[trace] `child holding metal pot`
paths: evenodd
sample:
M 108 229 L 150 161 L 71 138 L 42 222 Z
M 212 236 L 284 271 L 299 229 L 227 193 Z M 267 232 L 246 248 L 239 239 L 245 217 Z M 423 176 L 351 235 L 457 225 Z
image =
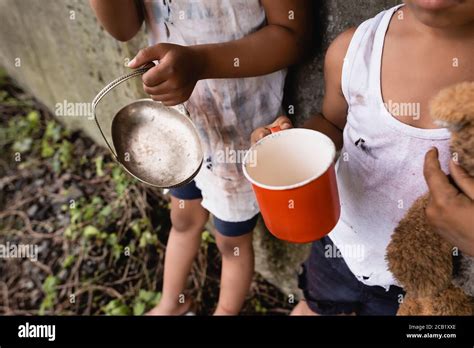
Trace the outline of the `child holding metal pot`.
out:
M 340 151 L 336 172 L 341 206 L 341 218 L 329 235 L 313 243 L 311 254 L 305 263 L 299 280 L 305 299 L 294 308 L 293 314 L 306 315 L 395 315 L 404 292 L 388 269 L 385 256 L 392 232 L 414 201 L 428 190 L 434 199 L 429 204 L 427 217 L 438 232 L 468 255 L 474 254 L 474 235 L 472 227 L 474 180 L 452 161 L 449 149 L 450 131 L 446 128 L 438 128 L 429 115 L 429 100 L 442 89 L 455 83 L 474 80 L 473 58 L 474 50 L 474 0 L 405 0 L 403 5 L 391 8 L 364 22 L 357 28 L 343 32 L 330 46 L 325 57 L 325 93 L 321 113 L 305 122 L 304 127 L 322 132 L 332 139 Z M 270 129 L 277 126 L 283 129 L 292 127 L 291 120 L 280 116 L 273 124 L 255 130 L 252 135 L 253 143 L 270 134 Z M 449 170 L 458 188 L 450 184 L 445 174 Z
M 171 215 L 172 225 L 166 251 L 162 297 L 160 304 L 148 314 L 161 315 L 179 315 L 188 312 L 192 301 L 184 294 L 187 277 L 199 249 L 202 232 L 210 212 L 214 219 L 216 242 L 222 256 L 222 270 L 219 299 L 215 314 L 234 315 L 240 311 L 250 286 L 254 268 L 254 257 L 252 245 L 252 234 L 259 211 L 250 184 L 243 178 L 240 160 L 250 145 L 250 136 L 253 129 L 271 122 L 280 112 L 287 67 L 297 62 L 303 55 L 311 35 L 310 24 L 311 0 L 205 0 L 199 1 L 177 0 L 142 1 L 126 0 L 89 0 L 101 23 L 110 34 L 120 41 L 127 41 L 135 35 L 145 20 L 148 29 L 150 46 L 141 50 L 129 64 L 129 68 L 138 68 L 146 63 L 158 60 L 159 64 L 143 75 L 144 90 L 155 100 L 169 106 L 185 102 L 200 136 L 205 154 L 205 163 L 193 182 L 183 187 L 171 189 Z

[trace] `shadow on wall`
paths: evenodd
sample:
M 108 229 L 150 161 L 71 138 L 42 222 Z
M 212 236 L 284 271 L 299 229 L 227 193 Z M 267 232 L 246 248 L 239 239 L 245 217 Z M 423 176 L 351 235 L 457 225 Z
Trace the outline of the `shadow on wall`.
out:
M 314 62 L 321 62 L 324 58 L 324 53 L 326 50 L 323 44 L 327 27 L 327 19 L 328 17 L 326 0 L 325 2 L 320 0 L 313 3 L 313 26 L 312 30 L 313 34 L 310 44 L 312 46 L 308 50 L 307 57 L 299 64 L 288 69 L 288 74 L 286 79 L 283 104 L 283 109 L 288 116 L 295 122 L 299 124 L 302 118 L 295 115 L 301 115 L 302 108 L 295 105 L 297 100 L 296 98 L 297 86 L 299 82 L 298 71 L 301 70 L 301 65 L 308 66 L 314 65 Z M 307 115 L 308 118 L 311 115 Z

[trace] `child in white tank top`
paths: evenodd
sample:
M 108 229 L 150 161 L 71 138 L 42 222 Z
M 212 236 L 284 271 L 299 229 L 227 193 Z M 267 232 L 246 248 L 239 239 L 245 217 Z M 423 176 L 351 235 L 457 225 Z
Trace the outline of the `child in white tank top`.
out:
M 167 244 L 162 295 L 159 305 L 147 314 L 180 315 L 190 310 L 193 301 L 185 295 L 186 281 L 201 242 L 201 234 L 211 212 L 213 216 L 216 242 L 222 256 L 221 288 L 215 314 L 235 315 L 240 311 L 252 281 L 254 258 L 252 244 L 252 232 L 256 224 L 259 212 L 251 186 L 244 178 L 241 167 L 242 154 L 248 149 L 250 134 L 254 128 L 271 122 L 280 112 L 287 66 L 297 63 L 304 53 L 311 35 L 310 20 L 312 0 L 122 0 L 90 0 L 97 16 L 107 31 L 121 41 L 127 41 L 136 34 L 145 21 L 151 46 L 141 50 L 129 64 L 132 69 L 153 61 L 159 61 L 158 65 L 147 71 L 142 78 L 145 92 L 153 99 L 167 105 L 185 103 L 199 134 L 204 154 L 204 163 L 196 178 L 188 185 L 170 190 L 172 227 Z
M 406 6 L 401 5 L 382 12 L 361 24 L 356 30 L 349 30 L 338 37 L 328 50 L 325 67 L 326 91 L 321 115 L 307 121 L 305 127 L 324 132 L 333 139 L 338 147 L 342 147 L 337 166 L 337 176 L 341 205 L 341 218 L 329 236 L 313 244 L 311 255 L 304 265 L 300 283 L 305 295 L 306 303 L 298 304 L 294 314 L 361 314 L 394 315 L 403 296 L 403 292 L 389 270 L 385 259 L 386 249 L 393 231 L 413 202 L 428 190 L 423 174 L 424 155 L 434 146 L 438 149 L 441 166 L 446 173 L 450 159 L 449 144 L 450 133 L 446 128 L 436 129 L 429 116 L 428 101 L 441 88 L 457 82 L 474 79 L 472 60 L 474 37 L 474 0 L 459 5 L 441 1 L 436 5 L 445 7 L 433 9 L 434 4 L 421 0 L 406 0 Z M 462 71 L 451 69 L 449 56 L 438 52 L 439 60 L 426 55 L 422 40 L 434 40 L 433 45 L 445 45 L 452 50 L 451 54 L 466 62 Z M 452 47 L 454 40 L 443 42 L 442 29 L 460 32 L 461 40 Z M 270 127 L 283 124 L 291 128 L 291 121 L 281 116 Z M 254 141 L 269 133 L 264 127 L 253 132 Z M 427 77 L 425 81 L 416 78 L 417 74 Z M 417 68 L 412 72 L 408 72 L 411 65 Z M 411 59 L 404 63 L 404 57 Z

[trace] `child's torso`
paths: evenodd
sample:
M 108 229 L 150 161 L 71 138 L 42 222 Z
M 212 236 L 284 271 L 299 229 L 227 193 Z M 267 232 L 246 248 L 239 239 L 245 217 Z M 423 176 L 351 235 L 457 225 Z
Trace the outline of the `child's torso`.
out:
M 144 0 L 145 4 L 147 24 L 152 42 L 168 42 L 185 45 L 191 45 L 222 42 L 238 39 L 256 30 L 265 24 L 265 12 L 259 0 Z
M 472 61 L 474 54 L 474 40 L 433 37 L 421 34 L 416 30 L 422 23 L 415 23 L 415 18 L 406 6 L 399 9 L 392 17 L 386 36 L 383 51 L 381 75 L 381 85 L 383 98 L 387 105 L 393 105 L 392 116 L 404 123 L 420 128 L 437 128 L 429 114 L 429 102 L 440 90 L 455 83 L 474 80 L 474 65 Z M 400 105 L 411 105 L 415 115 L 406 115 L 403 111 L 411 111 L 398 107 Z
M 436 127 L 429 118 L 427 108 L 429 99 L 444 86 L 464 80 L 463 75 L 445 73 L 448 68 L 435 70 L 440 62 L 422 65 L 423 61 L 419 56 L 421 48 L 405 54 L 397 50 L 402 46 L 385 33 L 397 8 L 392 8 L 361 24 L 354 34 L 345 59 L 342 76 L 342 90 L 349 106 L 347 121 L 344 131 L 344 144 L 337 168 L 338 182 L 342 205 L 341 220 L 329 236 L 339 248 L 349 267 L 359 280 L 369 285 L 389 286 L 396 283 L 386 264 L 385 251 L 394 229 L 416 198 L 425 193 L 427 188 L 422 172 L 425 153 L 434 145 L 439 149 L 442 167 L 446 172 L 449 159 L 449 133 L 447 129 L 425 129 Z M 360 251 L 354 255 L 353 250 Z M 406 67 L 411 62 L 412 66 Z

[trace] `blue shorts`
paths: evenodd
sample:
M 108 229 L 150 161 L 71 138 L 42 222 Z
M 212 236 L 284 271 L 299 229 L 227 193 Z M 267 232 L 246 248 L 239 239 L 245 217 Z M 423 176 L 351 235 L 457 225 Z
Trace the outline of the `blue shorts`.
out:
M 248 233 L 252 232 L 256 225 L 258 220 L 258 213 L 255 216 L 248 220 L 240 222 L 229 222 L 221 220 L 214 216 L 213 217 L 214 226 L 219 233 L 225 236 L 231 237 L 235 237 L 244 235 Z M 187 200 L 202 199 L 202 194 L 200 189 L 196 185 L 194 181 L 191 182 L 183 186 L 176 188 L 170 189 L 170 194 L 174 197 L 178 199 Z
M 322 239 L 313 243 L 310 256 L 303 265 L 303 271 L 299 277 L 299 287 L 303 290 L 306 301 L 311 310 L 322 315 L 350 314 L 354 313 L 358 315 L 396 315 L 399 305 L 399 301 L 404 294 L 403 289 L 391 285 L 388 292 L 381 286 L 368 286 L 358 280 L 348 267 L 342 257 L 329 258 L 325 256 L 325 247 L 329 245 L 335 248 L 332 242 L 327 236 Z

